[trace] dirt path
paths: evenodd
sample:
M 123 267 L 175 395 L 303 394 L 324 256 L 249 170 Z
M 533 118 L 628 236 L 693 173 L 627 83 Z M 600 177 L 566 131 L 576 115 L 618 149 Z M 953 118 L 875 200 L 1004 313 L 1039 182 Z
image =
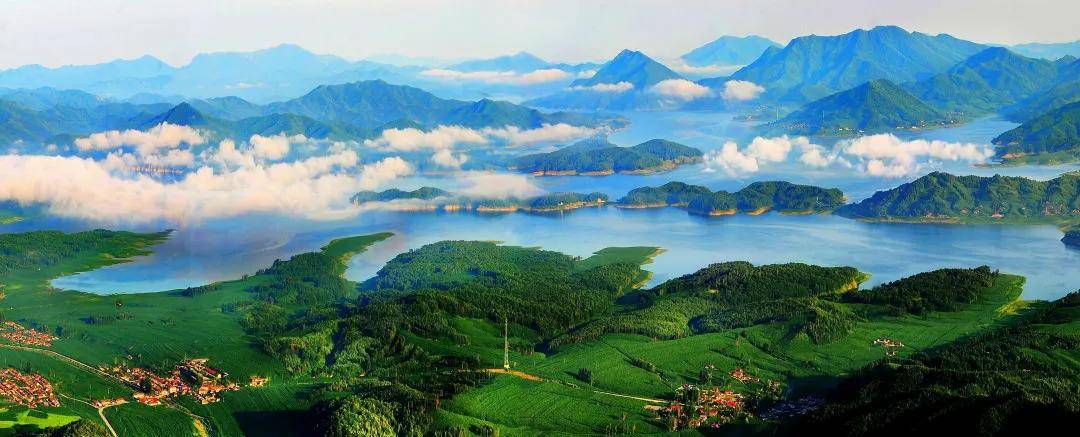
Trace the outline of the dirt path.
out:
M 544 379 L 535 375 L 525 373 L 520 371 L 514 370 L 508 370 L 501 368 L 492 368 L 488 369 L 483 369 L 482 371 L 487 373 L 498 374 L 505 374 L 515 376 L 524 379 L 532 381 L 540 382 L 544 381 Z
M 12 344 L 2 343 L 0 347 L 38 353 L 52 357 L 77 367 L 85 369 L 110 380 L 117 381 L 123 385 L 127 385 L 125 382 L 117 380 L 116 377 L 97 368 L 70 357 L 51 350 L 16 345 Z M 168 406 L 181 411 L 193 418 L 194 426 L 200 437 L 208 437 L 207 429 L 203 422 L 204 418 L 175 403 L 169 403 Z M 99 408 L 94 406 L 90 403 L 73 397 L 61 394 L 61 396 L 81 402 L 97 409 L 99 415 L 105 425 L 113 437 L 118 437 L 118 433 L 113 428 L 105 416 L 104 411 L 108 406 Z
M 78 367 L 80 367 L 109 379 L 115 379 L 113 376 L 95 367 L 82 362 L 70 357 L 48 349 L 43 349 L 16 345 L 5 343 L 0 343 L 0 347 L 18 350 L 34 352 L 50 356 Z
M 671 401 L 642 397 L 635 396 L 616 393 L 603 391 L 599 390 L 591 390 L 595 393 L 623 398 L 632 399 L 654 404 L 667 404 Z
M 482 369 L 483 372 L 495 374 L 505 374 L 536 382 L 542 382 L 545 380 L 538 376 L 514 370 L 508 370 L 500 368 Z M 591 391 L 598 394 L 636 400 L 654 404 L 668 404 L 670 401 L 659 399 L 649 398 L 604 391 L 593 389 Z M 561 383 L 561 381 L 553 380 L 553 381 Z
M 84 400 L 69 396 L 64 394 L 60 394 L 60 396 L 82 403 L 83 403 L 96 409 L 98 413 L 100 418 L 104 424 L 107 429 L 113 437 L 118 437 L 118 434 L 112 426 L 105 415 L 104 412 L 105 409 L 113 405 L 109 405 L 100 407 L 95 407 L 92 403 L 84 401 Z

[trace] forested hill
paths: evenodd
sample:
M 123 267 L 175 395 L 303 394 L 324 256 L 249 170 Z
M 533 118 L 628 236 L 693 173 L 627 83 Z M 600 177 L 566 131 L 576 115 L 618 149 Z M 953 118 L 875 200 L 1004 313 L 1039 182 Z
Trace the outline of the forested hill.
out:
M 839 92 L 807 104 L 798 110 L 767 126 L 793 133 L 812 135 L 849 135 L 858 132 L 881 132 L 902 129 L 935 127 L 954 123 L 958 120 L 926 104 L 893 82 L 884 79 L 870 81 L 851 89 Z
M 1080 292 L 1075 292 L 1024 315 L 1017 323 L 986 332 L 941 348 L 926 350 L 908 359 L 888 358 L 854 373 L 827 396 L 823 407 L 785 426 L 788 435 L 808 435 L 840 429 L 850 436 L 877 435 L 990 435 L 1053 434 L 1070 425 L 1080 412 L 1080 383 L 1077 356 L 1080 346 L 1076 333 L 1080 325 Z
M 510 167 L 516 170 L 544 175 L 549 174 L 602 174 L 651 172 L 672 169 L 682 164 L 701 161 L 703 153 L 698 149 L 664 139 L 654 139 L 629 147 L 621 147 L 601 139 L 591 139 L 576 143 L 553 152 L 527 155 L 514 159 Z
M 957 176 L 940 172 L 935 172 L 888 190 L 878 192 L 869 198 L 837 209 L 836 214 L 856 218 L 913 221 L 982 221 L 1005 222 L 1011 221 L 1056 223 L 1080 218 L 1080 173 L 1068 173 L 1048 181 L 1041 181 L 1020 177 L 1009 177 L 997 175 L 992 177 L 970 176 Z
M 998 154 L 1007 161 L 1054 163 L 1074 161 L 1080 158 L 1080 102 L 1074 102 L 1055 109 L 1002 134 L 994 139 L 993 143 L 999 146 Z
M 809 35 L 795 38 L 783 48 L 767 52 L 751 64 L 732 74 L 733 79 L 750 81 L 765 87 L 769 97 L 800 103 L 815 100 L 836 92 L 854 87 L 871 80 L 886 79 L 899 83 L 915 81 L 946 70 L 966 58 L 982 50 L 985 46 L 946 35 L 930 35 L 917 32 L 910 32 L 895 26 L 880 26 L 869 30 L 859 29 L 842 35 L 828 36 Z
M 689 212 L 702 215 L 726 215 L 740 212 L 758 214 L 768 211 L 793 212 L 804 213 L 829 211 L 843 204 L 845 197 L 839 189 L 834 188 L 828 189 L 815 186 L 794 184 L 784 181 L 765 181 L 753 183 L 735 192 L 719 191 L 692 197 L 687 200 L 686 207 Z M 628 201 L 639 197 L 640 192 L 632 192 L 624 199 Z

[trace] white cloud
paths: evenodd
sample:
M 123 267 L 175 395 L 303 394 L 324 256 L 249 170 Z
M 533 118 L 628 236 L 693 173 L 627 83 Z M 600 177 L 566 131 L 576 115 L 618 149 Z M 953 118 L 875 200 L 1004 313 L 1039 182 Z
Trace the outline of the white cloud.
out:
M 744 151 L 739 149 L 735 142 L 727 142 L 718 150 L 711 151 L 705 155 L 706 171 L 715 171 L 720 170 L 732 176 L 759 171 L 763 164 L 787 161 L 792 151 L 797 150 L 801 152 L 799 159 L 801 163 L 815 167 L 823 167 L 835 163 L 842 165 L 851 166 L 848 162 L 838 155 L 839 151 L 826 153 L 825 148 L 821 146 L 810 142 L 809 138 L 803 136 L 791 137 L 785 135 L 778 137 L 755 137 Z
M 253 167 L 256 165 L 254 156 L 250 153 L 245 153 L 237 149 L 235 142 L 230 139 L 225 139 L 220 142 L 216 152 L 204 152 L 203 158 L 206 162 L 226 167 Z
M 80 151 L 98 151 L 111 150 L 126 146 L 134 147 L 140 155 L 151 155 L 161 149 L 172 149 L 184 144 L 191 146 L 203 144 L 207 139 L 196 129 L 186 126 L 163 123 L 145 131 L 131 129 L 122 131 L 116 130 L 95 133 L 87 137 L 74 139 L 74 143 Z
M 501 128 L 486 128 L 482 130 L 483 134 L 504 140 L 511 146 L 516 146 L 552 142 L 558 142 L 595 135 L 600 129 L 579 126 L 575 126 L 563 123 L 545 124 L 538 128 L 524 130 L 515 126 L 505 126 Z
M 731 176 L 735 176 L 744 173 L 753 173 L 759 170 L 758 160 L 754 157 L 740 151 L 736 143 L 732 142 L 727 142 L 718 150 L 712 150 L 704 155 L 705 171 L 710 172 L 720 170 Z
M 308 139 L 303 135 L 287 136 L 283 133 L 266 137 L 257 134 L 250 137 L 249 142 L 255 157 L 272 161 L 280 160 L 286 156 L 290 150 L 290 144 L 307 142 Z
M 485 144 L 488 140 L 482 133 L 476 130 L 459 126 L 449 126 L 441 125 L 430 131 L 423 131 L 415 128 L 395 129 L 387 129 L 377 138 L 363 141 L 366 146 L 401 151 L 414 151 L 424 149 L 432 149 L 436 150 L 450 148 L 459 144 Z
M 982 162 L 994 155 L 993 147 L 985 144 L 965 143 L 956 143 L 937 140 L 903 140 L 891 134 L 879 134 L 860 137 L 846 142 L 842 145 L 843 153 L 865 161 L 865 171 L 868 175 L 891 177 L 899 177 L 914 174 L 925 164 L 924 159 L 975 162 Z
M 540 127 L 532 129 L 524 129 L 509 125 L 499 128 L 472 129 L 460 126 L 449 126 L 441 125 L 429 131 L 424 131 L 413 128 L 385 130 L 378 138 L 366 140 L 363 145 L 376 148 L 401 151 L 434 150 L 450 149 L 463 145 L 480 145 L 489 144 L 495 140 L 511 146 L 518 146 L 551 142 L 558 142 L 595 135 L 601 131 L 601 129 L 558 123 L 556 124 L 544 124 Z
M 454 154 L 448 149 L 442 149 L 435 152 L 431 157 L 431 161 L 437 165 L 448 168 L 458 169 L 465 163 L 468 161 L 468 156 L 464 154 Z
M 423 76 L 444 80 L 473 81 L 496 84 L 530 85 L 565 80 L 571 78 L 572 74 L 560 69 L 541 69 L 526 73 L 518 73 L 511 71 L 480 71 L 464 72 L 446 69 L 429 69 L 419 73 Z
M 623 81 L 614 84 L 608 83 L 602 83 L 589 86 L 584 86 L 580 85 L 571 87 L 568 89 L 575 91 L 587 91 L 611 93 L 620 93 L 634 89 L 634 85 L 632 83 Z
M 713 65 L 695 66 L 688 64 L 681 59 L 676 59 L 665 64 L 674 71 L 688 75 L 701 76 L 720 76 L 732 73 L 743 66 L 737 65 Z
M 412 170 L 408 163 L 395 156 L 357 168 L 359 157 L 354 151 L 348 150 L 336 154 L 314 157 L 290 163 L 260 164 L 235 170 L 216 170 L 205 165 L 173 182 L 166 182 L 141 174 L 116 170 L 126 165 L 125 157 L 120 154 L 111 154 L 101 161 L 78 157 L 40 156 L 0 156 L 0 200 L 10 200 L 25 204 L 44 204 L 50 213 L 60 216 L 111 222 L 157 222 L 183 223 L 255 213 L 273 213 L 311 218 L 337 218 L 357 212 L 348 206 L 348 198 L 356 191 L 375 188 L 395 178 L 409 174 Z
M 463 188 L 458 190 L 458 194 L 472 198 L 528 198 L 537 196 L 544 193 L 543 189 L 536 185 L 533 180 L 524 175 L 518 174 L 471 171 L 473 172 L 464 172 L 459 175 L 459 179 L 463 184 Z
M 581 71 L 577 74 L 577 78 L 580 78 L 585 79 L 593 77 L 597 72 L 597 70 L 593 69 L 588 69 L 590 70 L 585 70 Z
M 873 159 L 866 162 L 864 171 L 867 175 L 883 177 L 896 178 L 907 176 L 917 171 L 918 165 L 911 165 L 894 161 L 887 162 L 879 159 Z
M 711 94 L 711 90 L 709 88 L 685 79 L 667 79 L 656 84 L 651 87 L 651 91 L 662 96 L 684 101 L 688 101 L 707 96 Z
M 721 95 L 726 100 L 732 100 L 741 101 L 752 100 L 758 97 L 761 93 L 765 91 L 765 88 L 752 82 L 737 80 L 730 80 L 725 82 L 723 91 Z
M 150 166 L 157 167 L 193 167 L 195 160 L 194 154 L 190 150 L 172 149 L 162 154 L 148 155 L 143 158 L 143 163 Z
M 748 154 L 760 160 L 775 162 L 783 162 L 794 147 L 799 147 L 800 149 L 808 147 L 810 144 L 809 138 L 803 136 L 795 137 L 785 136 L 768 138 L 762 137 L 755 137 L 748 147 Z

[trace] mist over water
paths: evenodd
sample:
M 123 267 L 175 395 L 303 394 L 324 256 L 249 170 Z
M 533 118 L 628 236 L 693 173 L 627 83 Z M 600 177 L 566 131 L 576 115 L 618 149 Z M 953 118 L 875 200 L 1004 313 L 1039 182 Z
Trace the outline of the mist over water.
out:
M 535 246 L 584 257 L 607 246 L 655 246 L 667 250 L 645 268 L 654 273 L 650 286 L 716 262 L 746 260 L 755 263 L 800 262 L 827 265 L 850 265 L 873 275 L 870 285 L 941 267 L 974 267 L 982 264 L 1027 277 L 1026 298 L 1051 299 L 1080 288 L 1080 252 L 1061 243 L 1061 232 L 1053 225 L 944 225 L 868 223 L 827 215 L 789 216 L 773 213 L 755 216 L 698 217 L 678 209 L 626 210 L 609 207 L 543 215 L 523 214 L 423 213 L 372 211 L 345 220 L 317 221 L 271 216 L 252 216 L 210 221 L 179 229 L 151 255 L 129 262 L 55 280 L 53 286 L 99 293 L 147 292 L 195 286 L 253 273 L 279 259 L 319 248 L 333 238 L 389 230 L 396 235 L 350 260 L 347 278 L 359 281 L 371 276 L 394 255 L 428 243 L 449 239 L 494 240 L 516 245 Z M 713 189 L 736 190 L 757 180 L 779 180 L 841 188 L 854 201 L 915 178 L 886 178 L 866 176 L 853 169 L 812 169 L 794 162 L 764 164 L 758 172 L 733 177 L 721 172 L 705 172 L 703 164 L 683 166 L 673 171 L 648 175 L 533 177 L 534 182 L 547 191 L 601 191 L 616 199 L 635 187 L 678 181 L 705 185 Z M 622 114 L 633 121 L 629 128 L 612 134 L 611 141 L 628 146 L 653 138 L 669 139 L 709 151 L 730 140 L 744 145 L 755 135 L 751 125 L 732 120 L 732 114 L 697 112 L 643 112 Z M 918 138 L 983 143 L 1015 125 L 996 118 L 986 118 L 958 127 L 904 135 L 903 139 Z M 920 174 L 935 170 L 978 175 L 1004 174 L 1049 179 L 1079 166 L 982 168 L 961 162 L 930 163 Z M 126 226 L 55 219 L 35 219 L 13 225 L 6 230 L 121 228 Z M 453 189 L 453 178 L 419 176 L 399 180 L 394 185 L 405 189 L 428 185 Z M 831 147 L 837 139 L 813 138 L 814 143 Z M 167 226 L 141 225 L 134 230 L 159 230 Z

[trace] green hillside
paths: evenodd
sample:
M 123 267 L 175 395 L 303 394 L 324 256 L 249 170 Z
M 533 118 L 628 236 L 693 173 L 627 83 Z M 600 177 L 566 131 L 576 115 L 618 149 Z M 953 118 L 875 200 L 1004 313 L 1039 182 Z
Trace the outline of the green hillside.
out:
M 843 35 L 829 36 L 812 35 L 795 38 L 782 49 L 768 51 L 756 61 L 732 74 L 730 78 L 753 82 L 766 88 L 767 97 L 799 103 L 812 101 L 875 79 L 885 79 L 898 83 L 917 81 L 941 72 L 984 49 L 982 45 L 958 39 L 945 34 L 933 35 L 907 31 L 896 26 L 881 26 L 868 30 L 859 29 Z
M 994 138 L 993 144 L 999 146 L 998 154 L 1007 163 L 1042 163 L 1047 164 L 1076 161 L 1080 158 L 1080 102 L 1075 102 L 1060 107 L 1027 122 Z
M 348 256 L 390 236 L 379 234 L 334 240 L 320 251 L 295 255 L 244 278 L 176 291 L 105 296 L 49 289 L 47 279 L 140 256 L 166 236 L 96 231 L 81 234 L 48 233 L 10 234 L 0 240 L 0 253 L 35 252 L 36 257 L 2 257 L 5 319 L 57 336 L 52 345 L 18 348 L 7 340 L 0 342 L 0 364 L 45 376 L 63 396 L 60 407 L 43 407 L 32 415 L 0 413 L 0 417 L 33 429 L 83 420 L 82 426 L 107 425 L 126 435 L 247 435 L 283 434 L 337 435 L 335 430 L 401 435 L 530 435 L 573 432 L 588 435 L 620 433 L 701 435 L 718 427 L 731 432 L 784 431 L 786 425 L 800 423 L 800 416 L 784 413 L 810 395 L 830 397 L 808 420 L 820 424 L 851 417 L 851 402 L 875 402 L 873 398 L 844 398 L 847 388 L 862 382 L 881 361 L 902 365 L 916 359 L 933 369 L 934 357 L 959 347 L 951 362 L 976 355 L 985 370 L 1011 357 L 1027 357 L 994 370 L 1053 377 L 1060 390 L 1037 384 L 1027 385 L 1032 401 L 1075 416 L 1075 358 L 1078 345 L 1069 336 L 1076 322 L 1070 298 L 1051 304 L 1018 302 L 1023 279 L 988 269 L 941 269 L 858 291 L 866 276 L 853 267 L 826 267 L 795 263 L 757 266 L 743 262 L 718 263 L 645 291 L 635 287 L 649 276 L 641 267 L 658 249 L 641 247 L 608 248 L 584 259 L 554 252 L 485 242 L 443 241 L 400 253 L 362 285 L 341 278 Z M 206 357 L 232 381 L 245 382 L 250 375 L 270 376 L 268 383 L 224 392 L 222 402 L 202 404 L 185 394 L 153 407 L 134 402 L 98 411 L 88 405 L 92 400 L 127 398 L 138 388 L 93 370 L 97 364 L 128 364 L 163 372 L 190 357 Z M 954 406 L 979 401 L 981 392 L 953 391 L 947 398 Z M 1032 319 L 1035 336 L 994 334 Z M 999 424 L 1018 419 L 1026 409 L 994 409 Z M 704 393 L 739 393 L 722 409 Z M 981 332 L 999 340 L 979 346 Z M 677 389 L 690 383 L 702 396 Z M 504 352 L 511 368 L 502 368 Z
M 929 106 L 894 83 L 887 80 L 873 80 L 848 90 L 839 92 L 807 104 L 778 121 L 768 124 L 768 128 L 806 135 L 847 135 L 890 131 L 898 129 L 920 129 L 937 127 L 954 123 L 959 120 Z
M 1058 76 L 1058 66 L 1052 61 L 1024 57 L 1002 47 L 993 47 L 979 52 L 943 73 L 921 81 L 905 85 L 905 89 L 918 98 L 938 110 L 969 117 L 993 112 L 1003 107 L 1020 101 L 1054 84 Z
M 835 213 L 849 217 L 880 220 L 966 222 L 1013 222 L 1062 223 L 1080 218 L 1080 175 L 1073 172 L 1048 181 L 1041 181 L 1020 177 L 995 176 L 991 177 L 971 176 L 957 176 L 946 173 L 934 172 L 892 189 L 877 192 L 868 199 L 839 208 Z
M 697 162 L 702 159 L 702 152 L 698 149 L 663 139 L 653 139 L 631 147 L 620 147 L 605 141 L 587 140 L 568 146 L 553 152 L 533 154 L 515 158 L 510 166 L 514 170 L 539 174 L 590 174 L 639 173 L 669 170 L 683 164 Z

